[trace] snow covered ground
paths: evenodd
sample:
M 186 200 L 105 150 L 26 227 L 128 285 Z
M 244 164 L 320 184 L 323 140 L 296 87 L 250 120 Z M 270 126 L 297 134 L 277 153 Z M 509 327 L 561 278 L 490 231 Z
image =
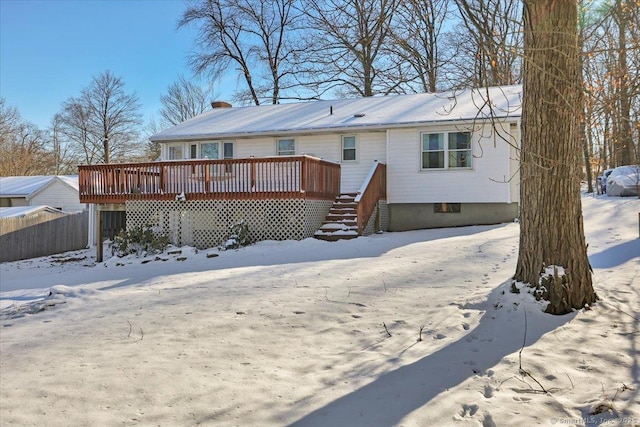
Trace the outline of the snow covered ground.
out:
M 236 251 L 196 251 L 190 248 L 151 258 L 113 258 L 96 265 L 89 250 L 0 265 L 0 425 L 93 426 L 99 425 L 326 426 L 387 426 L 640 425 L 640 247 L 637 199 L 584 196 L 585 226 L 596 290 L 601 299 L 593 308 L 562 316 L 547 315 L 524 293 L 509 292 L 517 255 L 518 223 L 383 234 L 334 243 L 313 240 L 259 243 Z

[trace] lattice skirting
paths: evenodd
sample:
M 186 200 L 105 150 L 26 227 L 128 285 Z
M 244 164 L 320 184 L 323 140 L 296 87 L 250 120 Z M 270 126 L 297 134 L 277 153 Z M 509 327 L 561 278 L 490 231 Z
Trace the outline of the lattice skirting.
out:
M 126 220 L 127 228 L 149 225 L 160 228 L 168 234 L 172 243 L 179 246 L 187 245 L 202 249 L 219 246 L 227 240 L 230 226 L 242 219 L 247 223 L 251 241 L 272 240 L 300 240 L 311 236 L 320 227 L 334 201 L 294 199 L 270 200 L 206 200 L 176 201 L 126 201 Z
M 389 228 L 389 214 L 387 205 L 386 200 L 380 200 L 377 205 L 362 233 L 364 235 L 370 235 L 377 231 L 376 228 L 376 217 L 379 216 L 379 230 L 383 231 L 387 231 Z

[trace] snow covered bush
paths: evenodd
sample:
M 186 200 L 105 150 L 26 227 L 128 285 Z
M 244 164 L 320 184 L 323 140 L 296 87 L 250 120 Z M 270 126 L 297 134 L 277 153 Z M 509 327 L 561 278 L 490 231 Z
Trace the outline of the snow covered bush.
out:
M 141 226 L 137 226 L 127 230 L 122 230 L 115 236 L 111 245 L 112 255 L 123 257 L 130 254 L 136 254 L 136 256 L 160 253 L 169 245 L 169 238 L 167 234 L 149 225 Z
M 242 221 L 237 222 L 231 226 L 229 234 L 226 241 L 223 246 L 224 250 L 230 249 L 234 249 L 245 246 L 249 245 L 251 242 L 249 236 L 249 231 L 248 226 L 244 220 L 240 220 Z

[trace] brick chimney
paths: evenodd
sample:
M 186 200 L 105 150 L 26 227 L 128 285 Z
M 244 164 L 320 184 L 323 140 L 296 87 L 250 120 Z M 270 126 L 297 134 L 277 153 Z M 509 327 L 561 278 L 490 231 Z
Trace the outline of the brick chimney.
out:
M 211 106 L 213 109 L 220 108 L 232 108 L 232 104 L 222 101 L 213 101 L 212 103 L 211 101 Z

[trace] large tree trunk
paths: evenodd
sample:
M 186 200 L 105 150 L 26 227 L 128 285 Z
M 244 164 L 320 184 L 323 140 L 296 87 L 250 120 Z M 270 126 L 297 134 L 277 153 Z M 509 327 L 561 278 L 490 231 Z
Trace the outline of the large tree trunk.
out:
M 627 61 L 627 43 L 626 39 L 627 23 L 627 14 L 624 9 L 626 7 L 618 0 L 615 7 L 618 24 L 618 48 L 619 52 L 617 73 L 618 77 L 620 110 L 619 112 L 620 120 L 619 135 L 617 139 L 618 145 L 616 148 L 616 166 L 633 164 L 634 156 L 634 146 L 632 137 L 631 122 L 631 110 L 629 90 L 629 75 L 630 71 Z
M 580 193 L 580 118 L 583 102 L 577 34 L 577 9 L 575 0 L 524 0 L 525 37 L 524 81 L 521 164 L 521 217 L 520 246 L 515 279 L 535 286 L 539 285 L 546 266 L 561 266 L 565 277 L 548 280 L 547 293 L 550 302 L 547 311 L 556 314 L 562 314 L 594 302 L 597 298 L 593 288 L 584 235 Z

